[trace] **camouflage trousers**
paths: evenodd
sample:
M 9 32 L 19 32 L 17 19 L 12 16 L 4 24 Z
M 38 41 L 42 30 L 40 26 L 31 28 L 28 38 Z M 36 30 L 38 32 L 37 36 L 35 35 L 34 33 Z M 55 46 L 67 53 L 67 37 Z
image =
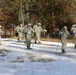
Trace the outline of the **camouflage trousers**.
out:
M 22 33 L 18 33 L 18 41 L 22 41 L 23 36 Z
M 66 51 L 66 47 L 67 43 L 66 38 L 62 38 L 61 40 L 62 46 L 62 50 Z
M 74 46 L 76 49 L 76 34 L 74 34 L 74 42 L 75 46 Z
M 1 36 L 0 35 L 0 45 L 2 40 Z
M 39 43 L 40 43 L 40 39 L 41 35 L 40 33 L 36 33 L 35 41 Z
M 31 45 L 31 34 L 26 34 L 26 41 L 27 49 L 29 49 Z

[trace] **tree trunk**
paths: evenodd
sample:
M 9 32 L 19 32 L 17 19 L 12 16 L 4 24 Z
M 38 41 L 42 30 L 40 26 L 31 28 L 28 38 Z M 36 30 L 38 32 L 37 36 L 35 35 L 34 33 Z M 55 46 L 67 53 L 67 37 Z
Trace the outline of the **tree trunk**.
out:
M 19 22 L 23 24 L 24 26 L 24 19 L 22 7 L 22 0 L 20 0 L 20 4 L 19 13 Z

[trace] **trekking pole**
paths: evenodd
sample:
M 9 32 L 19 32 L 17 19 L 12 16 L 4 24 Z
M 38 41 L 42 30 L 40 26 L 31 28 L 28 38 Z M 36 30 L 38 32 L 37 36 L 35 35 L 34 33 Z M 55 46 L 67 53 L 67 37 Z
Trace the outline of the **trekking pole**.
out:
M 34 47 L 34 41 L 31 41 L 31 46 Z
M 58 53 L 59 41 L 61 40 L 58 40 L 58 44 L 56 49 L 56 53 Z
M 73 39 L 72 43 L 72 47 L 74 47 L 74 43 L 75 39 L 74 41 L 74 35 L 73 37 L 72 41 Z
M 26 42 L 25 40 L 24 43 L 24 47 L 25 49 Z
M 76 39 L 74 36 L 73 41 L 73 46 L 75 49 L 75 45 Z
M 74 47 L 75 41 L 75 37 L 72 33 L 71 37 L 72 35 L 72 47 Z

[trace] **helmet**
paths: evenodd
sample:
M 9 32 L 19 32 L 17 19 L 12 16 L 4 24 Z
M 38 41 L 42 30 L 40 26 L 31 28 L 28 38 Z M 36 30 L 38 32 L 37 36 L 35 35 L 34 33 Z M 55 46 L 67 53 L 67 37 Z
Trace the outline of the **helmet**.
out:
M 29 23 L 28 26 L 31 26 L 31 23 Z
M 1 24 L 0 27 L 1 29 Z
M 67 29 L 67 26 L 64 26 L 64 29 Z
M 38 25 L 41 25 L 41 23 L 38 23 Z
M 73 25 L 72 26 L 72 27 L 76 27 L 76 24 L 75 24 Z

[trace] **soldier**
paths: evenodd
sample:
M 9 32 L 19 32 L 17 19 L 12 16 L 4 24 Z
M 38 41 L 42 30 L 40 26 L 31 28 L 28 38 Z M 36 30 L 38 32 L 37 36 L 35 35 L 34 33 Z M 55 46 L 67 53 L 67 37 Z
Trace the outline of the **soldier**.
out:
M 76 49 L 76 24 L 71 26 L 73 27 L 71 29 L 74 40 L 75 46 L 74 46 Z
M 1 24 L 0 26 L 0 46 L 1 44 L 1 35 L 3 35 L 3 32 L 1 28 Z
M 60 33 L 61 37 L 62 49 L 62 53 L 66 53 L 66 47 L 67 43 L 66 39 L 68 38 L 69 33 L 67 29 L 67 26 L 64 26 L 62 31 L 60 31 L 59 35 Z
M 43 31 L 41 27 L 41 23 L 36 23 L 38 24 L 33 27 L 33 28 L 35 31 L 35 43 L 41 43 L 40 39 L 41 35 L 42 30 Z
M 35 32 L 34 36 L 35 34 L 35 43 L 37 43 L 36 32 L 37 22 L 33 27 L 33 28 Z
M 45 29 L 44 28 L 43 33 L 44 38 L 46 38 L 46 36 L 47 30 Z
M 24 32 L 26 35 L 25 34 L 26 38 L 26 41 L 27 49 L 31 49 L 30 44 L 31 46 L 31 36 L 33 31 L 34 33 L 34 31 L 31 27 L 31 26 L 30 22 L 27 26 L 27 29 L 26 27 Z
M 17 37 L 18 41 L 21 41 L 23 36 L 23 25 L 21 24 L 17 26 L 16 29 L 16 30 L 18 34 L 18 39 Z

